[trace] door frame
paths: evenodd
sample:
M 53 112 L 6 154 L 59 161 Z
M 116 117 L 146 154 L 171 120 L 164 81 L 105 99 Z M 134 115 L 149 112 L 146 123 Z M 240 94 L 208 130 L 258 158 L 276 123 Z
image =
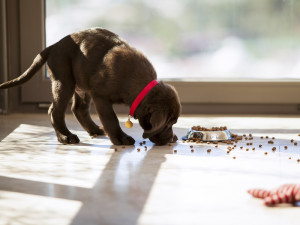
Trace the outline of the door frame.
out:
M 20 15 L 20 60 L 21 70 L 24 71 L 32 64 L 33 60 L 45 47 L 45 4 L 44 0 L 27 0 L 25 1 L 20 1 L 20 7 L 19 11 Z M 51 89 L 50 80 L 46 76 L 46 70 L 44 65 L 32 79 L 21 87 L 21 99 L 22 103 L 42 103 L 51 101 Z
M 3 76 L 0 76 L 0 83 L 5 81 L 8 79 L 7 66 L 8 65 L 7 58 L 7 41 L 6 32 L 7 34 L 6 27 L 6 1 L 4 0 L 0 0 L 0 72 Z M 8 90 L 1 90 L 0 93 L 0 114 L 4 114 L 7 113 L 8 107 Z

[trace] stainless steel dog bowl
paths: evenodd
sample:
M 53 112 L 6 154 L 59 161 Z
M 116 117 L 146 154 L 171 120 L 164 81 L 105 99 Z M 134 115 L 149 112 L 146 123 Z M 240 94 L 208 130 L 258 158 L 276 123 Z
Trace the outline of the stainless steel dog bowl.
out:
M 182 137 L 182 140 L 190 140 L 209 141 L 217 141 L 232 140 L 232 136 L 230 131 L 227 129 L 228 130 L 216 131 L 199 131 L 193 130 L 191 127 L 187 133 L 187 135 Z

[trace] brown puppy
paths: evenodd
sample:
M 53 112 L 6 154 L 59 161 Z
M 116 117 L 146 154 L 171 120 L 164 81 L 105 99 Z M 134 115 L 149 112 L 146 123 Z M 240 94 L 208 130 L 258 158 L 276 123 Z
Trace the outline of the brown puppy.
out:
M 33 63 L 22 75 L 15 79 L 1 84 L 0 88 L 7 88 L 22 84 L 31 78 L 42 66 L 46 62 L 52 83 L 53 101 L 49 109 L 52 124 L 57 134 L 58 141 L 65 144 L 79 142 L 79 138 L 68 130 L 65 123 L 65 112 L 69 101 L 73 97 L 72 111 L 84 129 L 91 135 L 103 135 L 104 131 L 92 121 L 89 112 L 90 103 L 92 99 L 105 131 L 114 145 L 131 145 L 135 143 L 134 139 L 123 132 L 120 127 L 118 119 L 112 107 L 113 103 L 123 103 L 130 106 L 138 95 L 148 83 L 158 78 L 152 65 L 145 56 L 129 45 L 115 34 L 105 29 L 95 28 L 71 34 L 44 50 L 35 58 Z M 153 142 L 160 145 L 176 141 L 177 137 L 173 134 L 172 125 L 176 123 L 180 113 L 181 108 L 177 94 L 174 88 L 160 81 L 143 99 L 135 111 L 135 115 L 144 131 L 143 138 L 148 138 Z

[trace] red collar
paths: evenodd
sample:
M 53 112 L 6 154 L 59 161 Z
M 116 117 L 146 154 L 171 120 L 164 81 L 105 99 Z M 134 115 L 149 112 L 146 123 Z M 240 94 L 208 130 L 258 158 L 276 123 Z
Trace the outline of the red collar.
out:
M 134 114 L 136 109 L 139 104 L 150 90 L 156 85 L 159 83 L 155 80 L 152 80 L 139 94 L 134 101 L 131 106 L 129 115 L 133 117 L 134 118 L 135 118 Z

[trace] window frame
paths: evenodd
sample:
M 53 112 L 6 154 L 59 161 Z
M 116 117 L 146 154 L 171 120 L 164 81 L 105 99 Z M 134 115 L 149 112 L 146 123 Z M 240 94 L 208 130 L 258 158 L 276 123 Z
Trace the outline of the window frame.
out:
M 267 107 L 277 105 L 276 113 L 290 113 L 294 114 L 298 113 L 298 106 L 300 102 L 300 80 L 274 80 L 270 81 L 258 80 L 250 80 L 246 81 L 236 80 L 211 81 L 199 80 L 188 81 L 184 80 L 163 80 L 174 86 L 178 93 L 183 107 L 183 112 L 190 113 L 197 113 L 201 112 L 201 107 L 209 105 L 214 105 L 213 110 L 206 113 L 226 113 L 228 104 L 239 105 L 243 106 L 243 111 L 247 111 L 247 107 L 253 109 L 254 105 L 256 110 L 250 112 L 259 113 L 264 113 Z M 24 71 L 31 63 L 38 51 L 41 51 L 45 46 L 45 4 L 44 0 L 28 0 L 26 1 L 20 1 L 20 48 L 21 70 Z M 34 80 L 27 86 L 22 87 L 22 103 L 27 103 L 48 102 L 51 98 L 49 81 L 45 80 L 45 69 L 42 69 L 39 75 L 33 77 L 40 80 Z M 49 94 L 42 94 L 35 88 L 44 89 L 43 93 Z M 193 105 L 189 110 L 185 111 L 184 107 Z M 36 32 L 31 32 L 31 26 L 34 26 Z M 41 86 L 41 82 L 45 84 L 45 86 Z M 134 46 L 134 42 L 129 44 Z M 36 40 L 33 44 L 32 39 Z M 239 109 L 235 112 L 239 113 Z

